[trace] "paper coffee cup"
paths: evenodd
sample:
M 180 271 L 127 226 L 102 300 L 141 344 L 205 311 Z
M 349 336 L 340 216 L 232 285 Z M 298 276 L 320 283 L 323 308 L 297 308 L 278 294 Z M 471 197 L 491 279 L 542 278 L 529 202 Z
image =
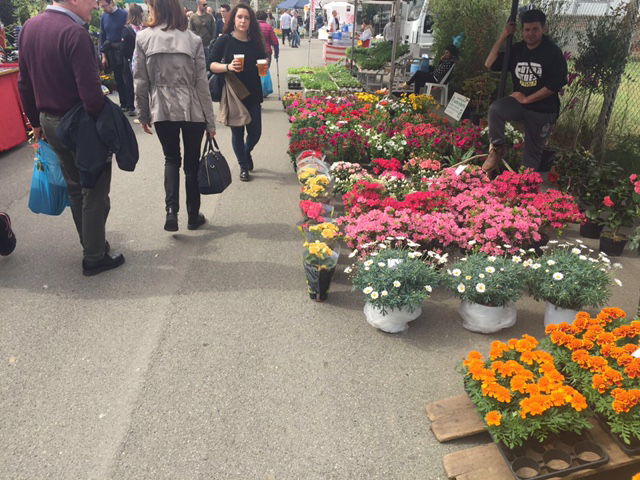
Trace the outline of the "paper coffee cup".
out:
M 241 64 L 240 67 L 240 71 L 243 71 L 244 69 L 244 61 L 245 55 L 243 54 L 234 54 L 234 60 L 240 60 Z
M 259 76 L 266 76 L 268 72 L 268 63 L 266 59 L 259 59 L 257 60 L 257 64 L 258 72 Z

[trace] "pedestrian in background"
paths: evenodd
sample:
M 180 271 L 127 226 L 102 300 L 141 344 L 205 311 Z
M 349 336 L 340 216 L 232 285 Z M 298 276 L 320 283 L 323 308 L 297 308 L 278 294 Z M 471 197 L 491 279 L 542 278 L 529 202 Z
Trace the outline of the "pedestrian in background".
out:
M 204 48 L 207 49 L 212 40 L 217 37 L 216 32 L 216 23 L 214 18 L 206 11 L 207 7 L 207 0 L 197 0 L 197 11 L 189 19 L 189 29 L 195 33 L 202 40 Z M 205 51 L 205 57 L 207 52 Z
M 139 4 L 132 3 L 129 6 L 127 22 L 123 30 L 123 54 L 126 64 L 123 70 L 123 78 L 127 86 L 127 91 L 131 92 L 132 97 L 134 88 L 133 83 L 133 55 L 135 47 L 136 33 L 142 29 L 143 19 L 143 11 Z M 135 116 L 135 109 L 131 108 L 127 112 L 129 116 Z
M 272 27 L 268 22 L 268 14 L 263 11 L 258 11 L 256 14 L 260 29 L 263 36 L 265 48 L 265 53 L 267 57 L 269 68 L 271 64 L 272 56 L 273 54 L 277 60 L 279 57 L 279 42 Z
M 181 134 L 184 147 L 184 167 L 188 223 L 187 228 L 194 231 L 207 221 L 199 209 L 201 204 L 197 178 L 200 148 L 205 130 L 211 135 L 216 135 L 214 114 L 206 76 L 206 65 L 203 45 L 200 37 L 188 30 L 188 20 L 182 13 L 179 0 L 148 0 L 150 15 L 147 28 L 139 33 L 136 42 L 135 96 L 141 125 L 146 133 L 152 134 L 151 125 L 155 128 L 165 156 L 164 179 L 166 217 L 164 227 L 166 231 L 178 231 L 180 167 L 182 163 L 180 140 Z
M 117 7 L 113 0 L 99 0 L 99 4 L 103 11 L 101 19 L 100 36 L 100 49 L 102 53 L 102 65 L 104 70 L 110 69 L 114 73 L 114 77 L 118 91 L 120 107 L 124 111 L 128 112 L 134 110 L 133 99 L 133 91 L 129 90 L 126 79 L 127 74 L 125 70 L 128 64 L 125 58 L 123 48 L 123 40 L 124 28 L 127 21 L 127 13 L 124 9 Z M 69 2 L 61 2 L 66 4 Z
M 222 4 L 219 8 L 219 18 L 217 22 L 216 27 L 217 36 L 221 36 L 223 34 L 226 25 L 229 20 L 231 8 L 229 4 Z
M 286 9 L 280 17 L 280 26 L 282 34 L 283 47 L 286 43 L 286 41 L 288 38 L 291 44 L 291 31 L 292 17 Z
M 83 275 L 94 275 L 124 264 L 124 255 L 110 255 L 108 245 L 105 239 L 105 225 L 110 209 L 111 162 L 101 171 L 93 188 L 82 188 L 74 152 L 65 146 L 57 135 L 57 128 L 65 114 L 81 103 L 85 111 L 94 118 L 98 117 L 105 106 L 105 99 L 101 89 L 98 65 L 93 42 L 86 27 L 97 5 L 95 0 L 77 0 L 73 2 L 54 2 L 42 13 L 28 20 L 21 31 L 19 89 L 22 103 L 33 130 L 34 138 L 38 140 L 44 136 L 59 157 L 68 189 L 69 201 L 73 218 L 83 249 Z
M 263 100 L 262 86 L 257 67 L 257 60 L 266 58 L 263 36 L 254 12 L 248 5 L 240 4 L 232 10 L 229 21 L 225 28 L 225 35 L 218 41 L 214 45 L 210 60 L 210 70 L 214 73 L 234 72 L 237 77 L 250 93 L 242 102 L 249 112 L 251 117 L 251 122 L 244 127 L 231 127 L 232 135 L 232 146 L 240 167 L 240 181 L 249 181 L 254 165 L 252 155 L 252 151 L 260 140 L 262 127 L 261 118 L 261 104 Z M 234 55 L 244 55 L 244 59 L 235 58 Z M 245 141 L 245 128 L 247 135 Z

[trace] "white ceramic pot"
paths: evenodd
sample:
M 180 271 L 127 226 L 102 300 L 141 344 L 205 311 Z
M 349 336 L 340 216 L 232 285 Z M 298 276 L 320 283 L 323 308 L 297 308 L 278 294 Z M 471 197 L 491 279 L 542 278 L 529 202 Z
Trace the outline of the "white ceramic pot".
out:
M 422 306 L 413 309 L 405 307 L 398 309 L 386 308 L 386 315 L 382 314 L 381 310 L 370 303 L 366 301 L 363 311 L 369 324 L 387 333 L 396 333 L 404 331 L 408 328 L 408 323 L 421 315 L 422 311 Z
M 551 324 L 557 324 L 565 322 L 572 324 L 578 312 L 577 310 L 559 308 L 547 301 L 545 310 L 544 321 L 544 325 L 545 327 Z
M 512 327 L 516 322 L 517 313 L 514 303 L 509 303 L 501 307 L 486 306 L 466 301 L 462 301 L 459 309 L 459 313 L 463 320 L 463 327 L 471 331 L 481 333 L 493 333 L 505 328 Z

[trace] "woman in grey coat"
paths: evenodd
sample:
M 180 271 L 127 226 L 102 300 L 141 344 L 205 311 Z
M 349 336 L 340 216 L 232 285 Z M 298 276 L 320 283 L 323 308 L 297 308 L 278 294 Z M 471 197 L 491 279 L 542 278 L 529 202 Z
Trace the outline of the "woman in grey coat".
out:
M 180 137 L 181 132 L 184 148 L 184 166 L 188 223 L 188 229 L 193 230 L 205 223 L 205 218 L 200 212 L 200 199 L 197 176 L 200 148 L 205 130 L 211 135 L 215 135 L 214 114 L 206 76 L 205 57 L 201 39 L 188 29 L 188 23 L 179 0 L 148 0 L 149 10 L 148 28 L 137 33 L 135 55 L 135 99 L 141 125 L 146 133 L 152 134 L 151 125 L 155 128 L 165 156 L 165 170 L 164 175 L 166 218 L 164 229 L 170 231 L 178 231 L 179 191 L 179 173 L 181 164 Z

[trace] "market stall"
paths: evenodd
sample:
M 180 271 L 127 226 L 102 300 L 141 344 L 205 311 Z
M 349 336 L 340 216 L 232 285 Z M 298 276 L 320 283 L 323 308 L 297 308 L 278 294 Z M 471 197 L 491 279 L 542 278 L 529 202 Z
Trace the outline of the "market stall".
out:
M 3 113 L 0 117 L 0 151 L 7 150 L 27 140 L 24 116 L 17 86 L 18 72 L 17 64 L 0 64 L 0 103 L 3 107 Z

